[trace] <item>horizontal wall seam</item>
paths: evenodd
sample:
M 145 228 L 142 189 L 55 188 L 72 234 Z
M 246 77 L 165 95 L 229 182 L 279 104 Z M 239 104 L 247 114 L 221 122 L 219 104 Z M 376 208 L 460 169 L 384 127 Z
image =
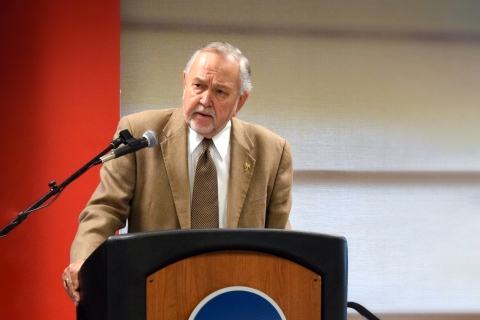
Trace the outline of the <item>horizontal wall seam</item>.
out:
M 353 40 L 374 40 L 391 41 L 457 43 L 480 43 L 480 33 L 466 32 L 452 32 L 422 31 L 366 29 L 328 28 L 293 26 L 270 26 L 248 25 L 214 24 L 195 23 L 184 21 L 164 21 L 150 22 L 127 20 L 123 20 L 120 25 L 123 31 L 169 32 L 207 33 L 267 36 L 302 37 L 324 39 Z
M 352 183 L 375 184 L 388 184 L 392 183 L 399 184 L 478 184 L 480 188 L 480 171 L 358 171 L 324 170 L 294 170 L 294 183 L 310 183 L 314 184 L 323 183 Z

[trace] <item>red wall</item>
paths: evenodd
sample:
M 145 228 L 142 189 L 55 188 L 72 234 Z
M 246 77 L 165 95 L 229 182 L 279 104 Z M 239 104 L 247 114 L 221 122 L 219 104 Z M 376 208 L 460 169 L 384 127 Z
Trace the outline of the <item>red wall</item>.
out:
M 108 145 L 111 140 L 119 118 L 120 22 L 120 6 L 118 0 L 71 0 L 67 1 L 51 0 L 36 1 L 8 0 L 1 3 L 0 14 L 0 151 L 0 228 L 7 224 L 19 213 L 48 192 L 48 181 L 55 180 L 60 183 Z M 75 309 L 62 287 L 61 275 L 69 260 L 69 249 L 76 230 L 78 215 L 98 183 L 98 166 L 71 184 L 51 206 L 33 213 L 19 226 L 4 238 L 0 239 L 0 319 L 75 319 Z

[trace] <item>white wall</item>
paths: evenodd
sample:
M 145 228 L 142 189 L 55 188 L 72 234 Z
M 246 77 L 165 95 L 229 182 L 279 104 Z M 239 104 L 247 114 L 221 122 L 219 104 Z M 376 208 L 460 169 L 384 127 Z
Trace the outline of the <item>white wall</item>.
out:
M 248 121 L 261 124 L 288 139 L 293 147 L 295 172 L 291 221 L 295 229 L 343 235 L 349 242 L 349 300 L 358 302 L 377 312 L 480 312 L 480 245 L 480 107 L 480 4 L 476 1 L 338 1 L 331 3 L 320 1 L 245 1 L 241 7 L 232 2 L 150 1 L 122 0 L 121 101 L 123 115 L 146 109 L 181 106 L 181 71 L 196 47 L 214 40 L 224 40 L 238 46 L 251 61 L 254 91 L 238 117 Z

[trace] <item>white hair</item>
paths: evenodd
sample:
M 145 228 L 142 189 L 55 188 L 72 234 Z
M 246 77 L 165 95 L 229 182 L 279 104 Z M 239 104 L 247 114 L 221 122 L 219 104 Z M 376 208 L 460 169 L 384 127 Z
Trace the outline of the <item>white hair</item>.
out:
M 250 77 L 251 75 L 251 71 L 248 59 L 244 56 L 240 50 L 234 46 L 228 43 L 224 42 L 212 42 L 199 48 L 192 56 L 187 64 L 184 72 L 188 75 L 192 64 L 195 59 L 200 52 L 205 51 L 214 51 L 222 54 L 226 56 L 232 56 L 238 60 L 240 67 L 240 94 L 241 96 L 244 92 L 248 92 L 252 90 L 252 85 Z

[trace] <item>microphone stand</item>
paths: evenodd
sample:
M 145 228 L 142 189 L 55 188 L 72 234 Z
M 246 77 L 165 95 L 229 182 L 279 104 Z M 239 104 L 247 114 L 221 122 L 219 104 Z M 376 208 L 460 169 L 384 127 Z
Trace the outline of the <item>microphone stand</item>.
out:
M 100 157 L 104 155 L 109 151 L 116 148 L 121 144 L 125 144 L 133 138 L 128 130 L 124 130 L 120 132 L 119 137 L 111 142 L 109 146 L 72 175 L 59 185 L 57 187 L 56 181 L 52 181 L 49 183 L 50 191 L 28 208 L 17 215 L 18 216 L 2 229 L 0 231 L 0 238 L 4 237 L 27 218 L 32 212 L 44 208 L 54 202 L 63 190 L 65 188 L 71 183 L 91 168 L 101 163 Z M 41 205 L 54 196 L 56 197 L 50 202 L 43 206 Z

